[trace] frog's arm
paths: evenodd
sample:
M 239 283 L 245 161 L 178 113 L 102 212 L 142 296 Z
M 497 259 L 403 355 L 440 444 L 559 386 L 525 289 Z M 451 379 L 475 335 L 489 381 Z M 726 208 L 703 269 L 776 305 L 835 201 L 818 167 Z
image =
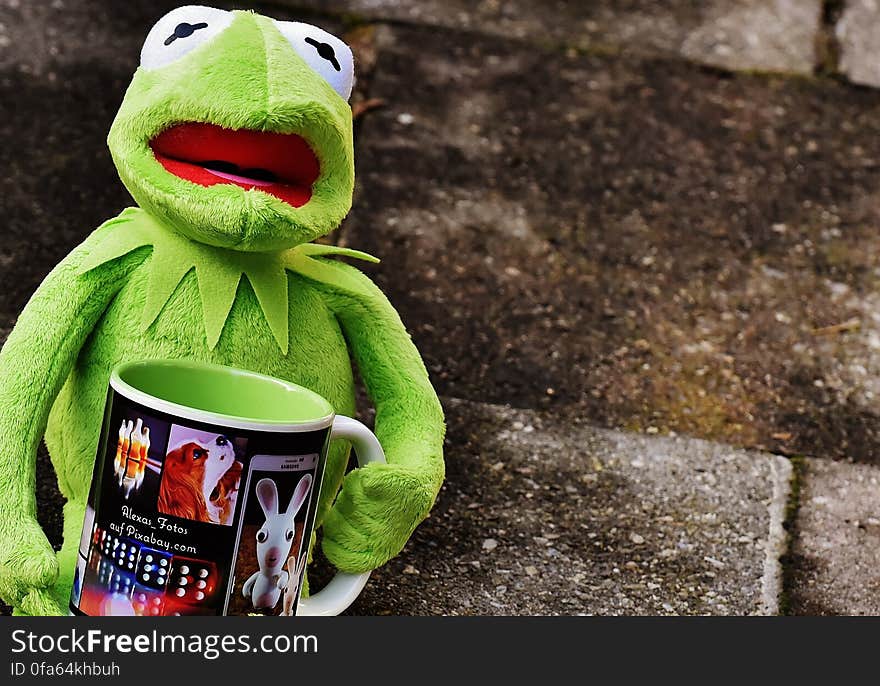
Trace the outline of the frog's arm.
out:
M 342 571 L 356 573 L 376 568 L 399 553 L 416 527 L 429 513 L 444 479 L 443 442 L 445 428 L 443 412 L 422 360 L 396 311 L 376 285 L 357 269 L 341 262 L 321 260 L 327 270 L 333 269 L 334 278 L 324 282 L 329 305 L 337 317 L 369 394 L 376 408 L 375 432 L 386 454 L 388 465 L 371 464 L 351 472 L 344 479 L 342 489 L 324 523 L 323 549 L 329 560 Z
M 140 250 L 83 274 L 80 267 L 108 232 L 126 229 L 110 221 L 94 233 L 57 266 L 45 279 L 21 314 L 0 353 L 0 507 L 0 598 L 33 614 L 48 614 L 56 610 L 41 589 L 53 584 L 58 572 L 55 555 L 35 517 L 35 464 L 38 445 L 44 433 L 49 412 L 83 345 L 126 275 L 146 253 Z

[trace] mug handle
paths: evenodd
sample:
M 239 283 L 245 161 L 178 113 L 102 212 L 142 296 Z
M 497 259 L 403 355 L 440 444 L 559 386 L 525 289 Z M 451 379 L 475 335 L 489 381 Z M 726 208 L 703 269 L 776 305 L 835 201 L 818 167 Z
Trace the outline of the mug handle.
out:
M 361 592 L 369 579 L 371 573 L 353 574 L 338 572 L 331 581 L 319 592 L 307 598 L 301 598 L 297 610 L 297 616 L 335 616 L 340 614 L 351 605 Z M 355 451 L 359 467 L 375 462 L 386 463 L 385 454 L 376 436 L 362 423 L 352 418 L 337 415 L 334 419 L 329 440 L 344 439 L 349 441 Z

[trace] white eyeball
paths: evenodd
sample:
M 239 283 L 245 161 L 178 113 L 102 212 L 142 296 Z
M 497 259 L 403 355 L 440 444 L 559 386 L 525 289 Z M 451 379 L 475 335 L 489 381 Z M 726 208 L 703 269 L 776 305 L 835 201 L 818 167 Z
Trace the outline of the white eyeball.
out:
M 233 13 L 208 7 L 191 5 L 177 8 L 168 13 L 155 24 L 146 38 L 141 54 L 141 66 L 147 70 L 159 69 L 173 62 L 217 36 L 233 22 Z
M 305 23 L 274 21 L 275 25 L 301 57 L 308 63 L 310 67 L 326 80 L 341 97 L 346 100 L 350 97 L 354 81 L 354 68 L 352 51 L 344 42 L 331 34 L 317 27 Z

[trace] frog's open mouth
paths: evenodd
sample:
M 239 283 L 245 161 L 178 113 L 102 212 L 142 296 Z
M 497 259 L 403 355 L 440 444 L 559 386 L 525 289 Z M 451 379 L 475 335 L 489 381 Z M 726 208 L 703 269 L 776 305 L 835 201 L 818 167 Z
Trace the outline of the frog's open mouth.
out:
M 295 207 L 305 205 L 311 198 L 313 185 L 321 172 L 318 159 L 304 138 L 295 134 L 284 134 L 243 129 L 232 130 L 208 123 L 182 123 L 166 129 L 149 143 L 157 160 L 171 174 L 202 186 L 221 184 L 232 184 L 249 190 L 254 189 L 268 193 Z

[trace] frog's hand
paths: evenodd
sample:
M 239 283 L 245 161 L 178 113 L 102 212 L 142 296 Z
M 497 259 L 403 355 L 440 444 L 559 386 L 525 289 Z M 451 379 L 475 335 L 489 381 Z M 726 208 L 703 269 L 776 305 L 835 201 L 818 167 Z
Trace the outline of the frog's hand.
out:
M 52 585 L 59 571 L 53 551 L 35 518 L 35 464 L 37 447 L 44 433 L 49 412 L 85 341 L 137 260 L 145 257 L 141 250 L 85 273 L 81 269 L 89 255 L 116 231 L 124 231 L 129 221 L 123 216 L 102 226 L 55 268 L 46 278 L 23 311 L 0 353 L 0 515 L 0 596 L 8 603 L 18 606 L 31 591 Z
M 323 548 L 329 560 L 343 572 L 358 573 L 378 567 L 399 553 L 418 524 L 428 515 L 443 481 L 444 467 L 442 450 L 445 427 L 442 409 L 420 356 L 396 311 L 376 285 L 357 269 L 345 263 L 320 259 L 326 278 L 321 278 L 321 287 L 343 330 L 369 394 L 376 408 L 375 432 L 386 454 L 387 464 L 373 463 L 349 473 L 344 479 L 342 489 L 324 523 Z

